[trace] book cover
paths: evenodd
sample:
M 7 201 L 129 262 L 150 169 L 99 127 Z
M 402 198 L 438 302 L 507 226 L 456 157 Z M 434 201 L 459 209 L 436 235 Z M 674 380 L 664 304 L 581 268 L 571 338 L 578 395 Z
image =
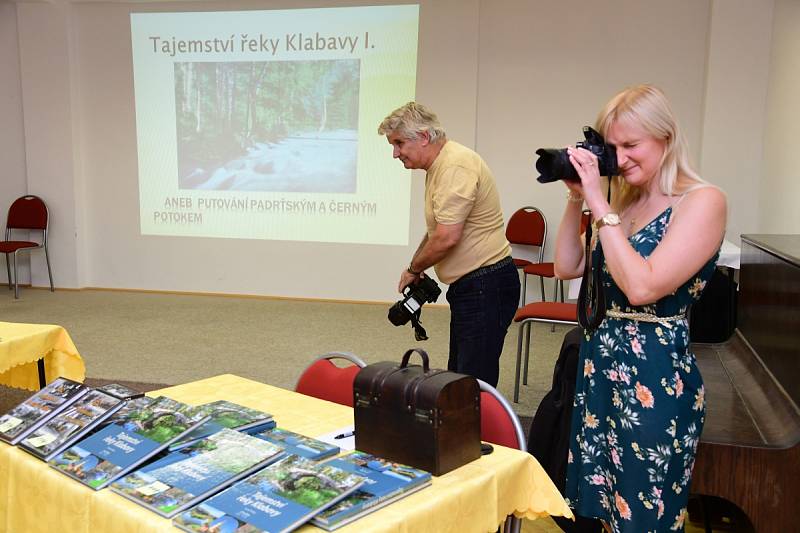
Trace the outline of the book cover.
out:
M 43 423 L 64 409 L 71 403 L 89 390 L 86 386 L 75 381 L 60 377 L 55 380 L 12 409 L 0 418 L 0 439 L 11 444 L 16 444 Z
M 431 484 L 431 473 L 358 451 L 354 451 L 330 460 L 325 463 L 366 478 L 364 485 L 352 494 L 313 518 L 312 523 L 329 531 L 336 529 L 378 509 L 402 498 Z
M 128 400 L 138 398 L 144 396 L 144 393 L 130 388 L 124 385 L 116 383 L 110 383 L 96 388 L 97 389 L 117 398 L 124 400 Z
M 234 430 L 223 428 L 217 432 L 177 451 L 171 452 L 163 458 L 112 483 L 111 489 L 161 515 L 169 518 L 193 505 L 282 456 L 284 452 L 281 447 Z
M 46 461 L 50 459 L 65 448 L 78 441 L 87 434 L 98 424 L 109 417 L 123 406 L 124 401 L 98 390 L 89 390 L 65 409 L 52 417 L 29 434 L 20 443 L 21 448 L 39 458 Z
M 274 426 L 271 415 L 262 411 L 249 408 L 224 400 L 204 404 L 209 414 L 209 420 L 177 441 L 170 445 L 170 450 L 176 450 L 209 436 L 224 428 L 234 429 L 238 431 L 242 431 L 257 427 L 263 430 L 269 429 Z
M 95 490 L 101 489 L 119 477 L 127 473 L 166 448 L 172 442 L 205 421 L 207 415 L 202 407 L 193 407 L 165 397 L 160 397 L 143 407 L 129 411 L 124 417 L 96 432 L 57 455 L 48 462 L 55 468 Z
M 338 446 L 280 428 L 276 428 L 251 434 L 256 437 L 282 446 L 290 454 L 295 454 L 305 458 L 317 461 L 338 454 L 340 450 Z
M 297 455 L 290 455 L 238 482 L 202 503 L 176 516 L 172 521 L 177 527 L 190 532 L 211 531 L 248 533 L 265 532 L 276 533 L 288 532 L 308 521 L 311 517 L 344 498 L 363 484 L 365 478 L 327 464 L 315 462 Z

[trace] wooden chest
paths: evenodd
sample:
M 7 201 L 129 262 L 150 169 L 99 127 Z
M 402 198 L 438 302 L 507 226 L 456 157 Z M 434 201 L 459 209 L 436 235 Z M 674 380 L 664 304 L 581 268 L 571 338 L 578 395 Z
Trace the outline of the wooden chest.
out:
M 437 476 L 441 475 L 480 457 L 481 453 L 480 430 L 480 393 L 477 381 L 474 377 L 442 370 L 430 370 L 427 354 L 423 350 L 413 349 L 405 353 L 400 364 L 389 362 L 381 362 L 363 367 L 354 380 L 355 438 L 356 449 L 428 471 Z M 423 365 L 408 365 L 409 359 L 414 351 L 422 357 Z

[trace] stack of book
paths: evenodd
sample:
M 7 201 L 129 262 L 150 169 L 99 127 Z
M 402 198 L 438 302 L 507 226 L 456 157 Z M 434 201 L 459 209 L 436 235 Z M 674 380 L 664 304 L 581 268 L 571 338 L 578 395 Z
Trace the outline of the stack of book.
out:
M 77 382 L 64 378 L 57 378 L 52 382 L 0 418 L 0 439 L 11 444 L 16 444 L 50 418 L 64 410 L 72 403 L 88 392 L 89 388 Z
M 330 460 L 327 464 L 355 474 L 365 478 L 365 484 L 354 493 L 328 509 L 317 515 L 312 520 L 313 524 L 330 531 L 354 521 L 361 517 L 419 490 L 431 484 L 431 474 L 427 472 L 355 450 L 341 457 Z
M 219 431 L 224 428 L 233 429 L 237 431 L 255 432 L 268 430 L 274 428 L 275 424 L 272 415 L 258 410 L 248 408 L 235 403 L 224 400 L 220 400 L 203 405 L 210 418 L 200 426 L 169 446 L 170 452 L 192 444 Z
M 125 401 L 98 390 L 89 390 L 65 409 L 51 417 L 21 441 L 20 447 L 26 451 L 43 460 L 48 461 L 67 448 L 85 436 L 93 429 L 116 412 L 124 405 Z
M 331 444 L 284 429 L 280 428 L 276 428 L 266 431 L 259 431 L 251 433 L 254 437 L 274 443 L 284 448 L 288 454 L 294 454 L 307 459 L 318 461 L 338 454 L 341 450 L 338 446 Z
M 285 455 L 281 447 L 233 430 L 223 428 L 217 432 L 190 445 L 169 453 L 162 458 L 112 483 L 111 489 L 161 515 L 169 518 Z
M 159 397 L 143 407 L 129 410 L 122 417 L 60 453 L 49 461 L 53 467 L 97 491 L 142 464 L 197 427 L 209 418 L 203 407 L 193 407 L 165 397 Z
M 239 530 L 251 532 L 288 532 L 303 524 L 316 514 L 333 505 L 358 489 L 364 482 L 364 478 L 326 463 L 320 463 L 292 454 L 243 480 L 174 518 L 173 523 L 179 528 L 189 532 L 212 531 L 234 531 Z

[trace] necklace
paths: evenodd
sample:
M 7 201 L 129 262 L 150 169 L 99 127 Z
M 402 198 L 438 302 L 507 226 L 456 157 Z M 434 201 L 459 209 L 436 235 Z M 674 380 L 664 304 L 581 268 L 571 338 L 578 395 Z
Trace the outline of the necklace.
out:
M 628 209 L 629 214 L 630 216 L 628 228 L 628 235 L 632 235 L 636 224 L 637 219 L 641 218 L 641 215 L 646 211 L 646 203 L 644 204 L 635 205 L 635 209 Z

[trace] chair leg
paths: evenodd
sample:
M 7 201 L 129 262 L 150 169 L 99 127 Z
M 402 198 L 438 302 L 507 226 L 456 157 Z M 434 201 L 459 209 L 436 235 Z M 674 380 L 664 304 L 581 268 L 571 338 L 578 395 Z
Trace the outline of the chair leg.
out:
M 540 284 L 541 297 L 541 301 L 544 302 L 546 301 L 546 295 L 544 285 L 544 278 L 541 276 L 539 276 Z
M 525 345 L 524 350 L 525 355 L 524 359 L 524 363 L 523 384 L 526 385 L 528 384 L 528 366 L 530 347 L 530 342 L 531 330 L 533 322 L 529 321 L 527 324 Z
M 18 275 L 17 264 L 17 254 L 15 251 L 13 261 L 14 281 L 14 283 L 15 299 L 19 299 Z
M 45 244 L 44 248 L 48 270 L 49 279 L 50 283 L 50 288 L 51 292 L 54 292 L 54 287 L 51 269 L 49 258 L 48 249 L 46 245 L 47 244 Z M 562 300 L 563 302 L 563 298 L 562 296 Z
M 514 402 L 519 403 L 520 374 L 520 372 L 522 353 L 523 332 L 526 323 L 524 321 L 520 323 L 518 333 L 518 341 L 517 354 L 515 366 L 514 395 Z
M 559 295 L 559 282 L 558 278 L 554 278 L 554 302 L 558 301 Z M 563 304 L 564 299 L 563 292 L 563 285 L 561 285 L 561 293 L 560 300 Z M 551 323 L 551 332 L 555 332 L 555 323 Z
M 522 272 L 522 282 L 521 303 L 521 307 L 524 307 L 526 300 L 526 292 L 527 288 L 526 287 L 527 275 L 528 274 L 523 271 Z
M 11 290 L 12 288 L 12 281 L 10 265 L 10 259 L 8 254 L 6 252 L 5 256 L 7 267 L 7 274 L 8 278 L 7 279 L 8 281 L 7 286 L 8 284 L 8 289 Z

